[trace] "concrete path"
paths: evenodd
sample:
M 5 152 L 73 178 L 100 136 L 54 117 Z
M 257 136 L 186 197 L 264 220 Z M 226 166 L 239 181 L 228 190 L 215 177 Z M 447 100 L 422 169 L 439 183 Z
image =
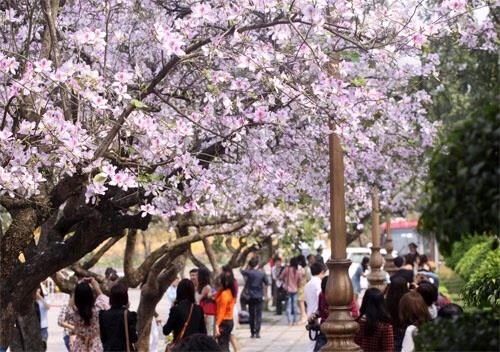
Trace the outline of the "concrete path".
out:
M 237 325 L 233 332 L 237 336 L 239 347 L 239 352 L 306 352 L 310 343 L 307 332 L 303 325 L 294 326 L 288 327 L 285 315 L 277 316 L 270 312 L 264 312 L 263 321 L 260 339 L 250 338 L 250 330 L 247 324 L 241 325 Z M 54 295 L 51 299 L 52 308 L 48 312 L 49 324 L 49 338 L 47 351 L 54 352 L 64 352 L 66 351 L 63 341 L 63 329 L 57 325 L 57 320 L 61 307 L 67 300 L 67 295 Z M 129 295 L 131 306 L 131 310 L 136 310 L 139 300 L 139 290 L 135 289 L 129 289 Z M 167 315 L 167 307 L 163 299 L 157 306 L 157 310 L 164 325 Z M 158 351 L 164 351 L 165 347 L 165 340 L 160 331 L 160 339 Z
M 306 352 L 310 343 L 306 329 L 303 325 L 288 326 L 285 316 L 277 316 L 272 313 L 264 313 L 261 335 L 261 339 L 250 338 L 249 325 L 240 325 L 235 331 L 240 348 L 240 352 Z

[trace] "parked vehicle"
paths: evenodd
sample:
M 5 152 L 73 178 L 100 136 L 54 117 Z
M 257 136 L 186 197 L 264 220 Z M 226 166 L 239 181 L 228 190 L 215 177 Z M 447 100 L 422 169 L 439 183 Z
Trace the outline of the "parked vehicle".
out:
M 429 259 L 437 263 L 439 258 L 439 254 L 437 242 L 434 234 L 425 235 L 417 231 L 418 220 L 395 219 L 397 220 L 391 221 L 390 228 L 394 248 L 395 254 L 403 256 L 409 252 L 408 244 L 413 243 L 417 244 L 417 251 L 422 254 L 426 254 Z M 382 247 L 385 247 L 386 235 L 386 223 L 381 225 L 382 233 Z

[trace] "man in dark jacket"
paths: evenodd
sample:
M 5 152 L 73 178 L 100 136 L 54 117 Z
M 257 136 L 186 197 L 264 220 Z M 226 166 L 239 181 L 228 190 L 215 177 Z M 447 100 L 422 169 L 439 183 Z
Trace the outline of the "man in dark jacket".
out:
M 248 270 L 240 270 L 246 281 L 245 287 L 248 291 L 249 301 L 248 303 L 249 307 L 249 315 L 251 335 L 252 338 L 260 338 L 260 332 L 262 319 L 263 299 L 265 294 L 265 290 L 269 284 L 266 274 L 262 270 L 257 270 L 258 260 L 255 256 L 248 263 Z

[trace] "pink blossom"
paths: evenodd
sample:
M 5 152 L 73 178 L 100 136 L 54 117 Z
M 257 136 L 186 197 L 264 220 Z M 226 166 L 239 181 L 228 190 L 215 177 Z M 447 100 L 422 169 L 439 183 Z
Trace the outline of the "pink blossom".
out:
M 415 47 L 420 48 L 426 41 L 426 37 L 421 33 L 414 33 L 411 37 L 411 42 Z
M 264 123 L 267 121 L 268 117 L 268 111 L 262 107 L 258 107 L 254 112 L 253 121 L 258 124 Z
M 193 18 L 205 18 L 210 16 L 212 10 L 210 5 L 206 3 L 197 3 L 192 6 L 191 7 L 192 14 L 191 14 Z

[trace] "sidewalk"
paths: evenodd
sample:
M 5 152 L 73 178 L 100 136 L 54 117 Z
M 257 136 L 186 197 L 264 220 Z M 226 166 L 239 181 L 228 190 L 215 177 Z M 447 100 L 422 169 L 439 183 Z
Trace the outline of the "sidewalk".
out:
M 278 316 L 271 312 L 264 312 L 260 339 L 250 338 L 249 324 L 238 325 L 233 332 L 237 337 L 240 349 L 239 352 L 303 352 L 307 351 L 310 342 L 304 325 L 288 326 L 285 314 Z M 52 296 L 51 304 L 54 306 L 48 311 L 49 327 L 49 338 L 47 351 L 52 352 L 66 352 L 62 339 L 63 335 L 62 328 L 57 325 L 57 318 L 60 311 L 60 307 L 67 301 L 67 296 L 63 295 Z M 139 290 L 135 289 L 129 289 L 129 297 L 132 304 L 132 310 L 136 310 L 139 299 Z M 163 324 L 167 314 L 165 302 L 161 301 L 157 308 L 158 313 L 163 320 Z M 164 351 L 165 347 L 165 341 L 161 334 L 158 351 Z
M 235 331 L 240 348 L 239 352 L 303 352 L 307 351 L 310 341 L 304 325 L 288 326 L 285 315 L 278 316 L 271 312 L 264 312 L 261 334 L 261 339 L 250 338 L 250 332 L 248 324 L 240 325 Z

